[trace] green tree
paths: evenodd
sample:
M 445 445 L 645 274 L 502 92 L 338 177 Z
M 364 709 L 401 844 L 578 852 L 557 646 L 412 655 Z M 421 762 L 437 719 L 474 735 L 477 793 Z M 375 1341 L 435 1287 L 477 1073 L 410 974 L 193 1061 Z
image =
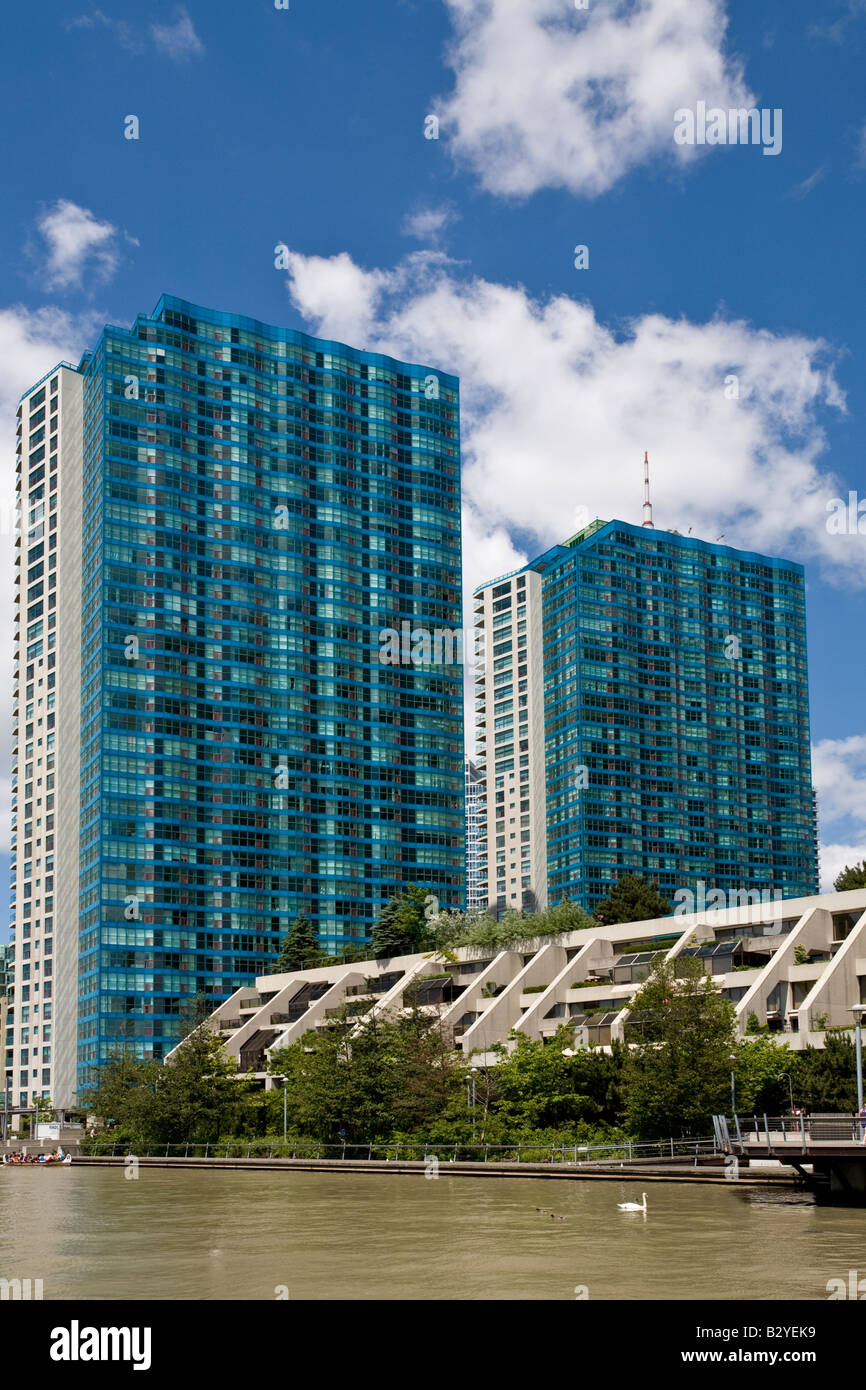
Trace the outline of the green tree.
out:
M 509 909 L 499 919 L 489 913 L 442 910 L 421 924 L 414 913 L 409 928 L 414 940 L 416 925 L 423 927 L 420 942 L 414 949 L 425 949 L 445 954 L 452 953 L 459 947 L 474 947 L 502 949 L 516 943 L 588 928 L 594 925 L 592 918 L 574 901 L 565 896 L 556 906 L 533 913 Z M 398 947 L 403 947 L 405 938 L 400 930 L 392 939 L 392 914 L 396 915 L 400 899 L 393 899 L 383 911 L 381 921 L 385 924 L 374 936 L 374 942 L 394 939 Z M 423 917 L 426 898 L 418 903 Z
M 645 1138 L 706 1132 L 713 1114 L 730 1109 L 730 1077 L 735 1037 L 734 1006 L 726 1000 L 695 957 L 680 957 L 671 962 L 658 957 L 632 1003 L 632 1020 L 627 1031 L 627 1040 L 638 1044 L 629 1053 L 626 1064 L 626 1110 L 629 1128 Z
M 435 951 L 453 951 L 457 946 L 465 944 L 465 938 L 470 928 L 478 918 L 460 910 L 441 910 L 427 921 L 425 937 L 425 948 Z
M 191 1000 L 185 1001 L 181 1004 L 179 1014 L 183 1039 L 205 1023 L 214 1011 L 215 1002 L 200 990 Z
M 249 1093 L 250 1085 L 237 1078 L 237 1063 L 226 1055 L 220 1038 L 204 1026 L 189 1035 L 162 1070 L 158 1088 L 169 1129 L 171 1142 L 215 1142 L 223 1134 L 236 1132 L 244 1100 Z
M 826 1033 L 824 1049 L 808 1046 L 803 1051 L 793 1054 L 792 1074 L 795 1103 L 803 1105 L 807 1110 L 820 1113 L 853 1113 L 857 1106 L 856 1065 L 855 1047 L 847 1037 Z
M 767 1034 L 743 1038 L 734 1049 L 736 1061 L 731 1064 L 735 1075 L 737 1113 L 761 1113 L 780 1115 L 789 1110 L 791 1090 L 786 1072 L 793 1079 L 795 1070 L 793 1057 L 786 1044 Z
M 349 1008 L 342 1008 L 326 1029 L 305 1035 L 304 1039 L 271 1055 L 271 1071 L 286 1076 L 286 1113 L 292 1134 L 334 1143 L 343 1135 L 348 1143 L 382 1142 L 396 1133 L 419 1133 L 425 1138 L 459 1103 L 466 1062 L 452 1050 L 438 1027 L 438 1021 L 415 1009 L 393 1019 L 353 1016 Z
M 642 876 L 627 872 L 616 880 L 607 896 L 601 899 L 595 906 L 594 913 L 596 919 L 608 925 L 651 920 L 673 914 L 673 907 L 659 892 L 658 885 Z
M 566 895 L 556 904 L 548 909 L 543 913 L 545 933 L 554 934 L 586 929 L 595 925 L 592 919 L 580 905 Z
M 425 939 L 426 927 L 425 908 L 428 896 L 425 890 L 418 885 L 410 884 L 399 897 L 395 897 L 386 903 L 372 932 L 371 947 L 376 958 L 387 958 L 415 953 L 421 950 Z
M 116 1136 L 137 1144 L 157 1138 L 160 1131 L 161 1106 L 157 1096 L 158 1082 L 164 1069 L 161 1063 L 154 1061 L 139 1061 L 122 1051 L 101 1067 L 97 1083 L 83 1099 L 87 1110 L 96 1116 L 101 1126 L 116 1132 Z
M 200 1026 L 179 1046 L 170 1063 L 138 1062 L 123 1053 L 103 1067 L 96 1086 L 88 1098 L 88 1108 L 131 1144 L 213 1142 L 224 1135 L 243 1132 L 251 1084 L 237 1077 L 235 1060 L 226 1058 L 220 1037 Z
M 323 956 L 313 925 L 302 910 L 297 915 L 289 926 L 288 933 L 283 942 L 281 951 L 273 972 L 279 974 L 314 968 L 321 962 Z
M 370 944 L 373 955 L 378 958 L 386 958 L 392 955 L 403 954 L 404 942 L 397 924 L 401 901 L 400 897 L 393 897 L 385 903 L 372 930 Z
M 622 1118 L 624 1099 L 622 1088 L 625 1048 L 615 1043 L 610 1054 L 592 1049 L 572 1050 L 573 1030 L 564 1025 L 549 1043 L 513 1033 L 514 1048 L 509 1054 L 501 1044 L 495 1049 L 501 1058 L 493 1070 L 495 1091 L 494 1112 L 506 1134 L 513 1137 L 535 1131 L 556 1129 L 564 1137 L 577 1126 L 588 1126 L 617 1125 Z
M 396 1020 L 390 1036 L 386 1035 L 387 1063 L 398 1077 L 393 1108 L 394 1130 L 411 1134 L 432 1135 L 443 1119 L 447 1120 L 450 1111 L 456 1108 L 462 1113 L 464 1075 L 467 1064 L 460 1054 L 454 1052 L 450 1040 L 438 1026 L 438 1020 L 414 1009 Z
M 866 887 L 866 859 L 862 863 L 851 867 L 847 866 L 840 872 L 834 881 L 834 889 L 840 892 Z

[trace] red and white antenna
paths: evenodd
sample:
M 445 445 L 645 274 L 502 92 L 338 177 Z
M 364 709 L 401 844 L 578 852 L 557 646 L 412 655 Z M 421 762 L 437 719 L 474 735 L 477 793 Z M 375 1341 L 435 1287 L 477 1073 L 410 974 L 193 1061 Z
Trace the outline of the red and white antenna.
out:
M 644 502 L 643 507 L 644 516 L 643 527 L 653 527 L 652 506 L 650 498 L 650 488 L 649 473 L 648 452 L 645 452 Z

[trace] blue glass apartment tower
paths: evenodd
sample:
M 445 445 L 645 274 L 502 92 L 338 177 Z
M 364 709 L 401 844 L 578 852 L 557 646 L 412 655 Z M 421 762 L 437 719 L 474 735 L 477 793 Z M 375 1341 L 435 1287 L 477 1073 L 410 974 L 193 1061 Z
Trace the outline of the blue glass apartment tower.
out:
M 478 688 L 487 900 L 495 908 L 554 903 L 567 894 L 591 909 L 620 873 L 632 871 L 654 878 L 671 901 L 676 890 L 766 891 L 788 899 L 818 891 L 811 766 L 803 569 L 799 565 L 654 528 L 615 521 L 595 523 L 518 571 L 476 591 L 476 623 L 486 631 L 486 666 Z
M 15 1095 L 50 1094 L 64 1105 L 114 1050 L 160 1058 L 175 1045 L 196 995 L 216 1002 L 263 971 L 299 909 L 311 916 L 325 949 L 361 944 L 385 900 L 413 881 L 454 907 L 463 900 L 464 788 L 461 665 L 383 665 L 379 659 L 382 628 L 461 628 L 459 382 L 440 372 L 167 297 L 129 330 L 109 326 L 78 367 L 57 368 L 37 411 L 28 392 L 19 411 L 19 474 L 25 511 L 34 505 L 34 441 L 40 428 L 55 471 L 43 504 L 67 557 L 51 589 L 68 615 L 19 604 L 18 675 L 30 714 L 48 720 L 48 677 L 59 723 L 50 759 L 35 766 L 68 801 L 63 827 L 52 825 L 54 893 L 67 896 L 64 921 L 48 936 L 43 834 L 40 800 L 16 805 L 15 1024 L 11 1064 Z M 35 1067 L 34 1026 L 45 1029 L 45 938 L 52 952 L 52 1064 Z M 27 1002 L 22 996 L 25 944 L 30 968 L 41 957 L 39 1024 L 31 969 Z M 34 762 L 21 742 L 18 783 Z M 45 622 L 44 652 L 33 638 L 36 621 Z

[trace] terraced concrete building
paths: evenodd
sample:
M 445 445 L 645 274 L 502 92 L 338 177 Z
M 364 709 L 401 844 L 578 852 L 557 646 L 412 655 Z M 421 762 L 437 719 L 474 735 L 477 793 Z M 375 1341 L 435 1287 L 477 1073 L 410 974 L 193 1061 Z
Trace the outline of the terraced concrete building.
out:
M 395 1014 L 408 1007 L 422 1007 L 436 1015 L 458 1049 L 495 1062 L 490 1050 L 498 1042 L 512 1047 L 511 1031 L 548 1041 L 566 1024 L 577 1046 L 609 1046 L 613 1040 L 638 1041 L 641 1025 L 629 1005 L 656 957 L 696 956 L 735 1009 L 739 1034 L 745 1034 L 752 1016 L 795 1050 L 824 1043 L 828 1029 L 851 1029 L 853 1004 L 866 1003 L 866 889 L 794 900 L 749 903 L 618 926 L 600 926 L 497 950 L 459 948 L 454 962 L 424 954 L 259 977 L 254 988 L 239 989 L 207 1022 L 242 1068 L 266 1079 L 268 1053 L 323 1027 L 348 1003 L 359 1015 Z

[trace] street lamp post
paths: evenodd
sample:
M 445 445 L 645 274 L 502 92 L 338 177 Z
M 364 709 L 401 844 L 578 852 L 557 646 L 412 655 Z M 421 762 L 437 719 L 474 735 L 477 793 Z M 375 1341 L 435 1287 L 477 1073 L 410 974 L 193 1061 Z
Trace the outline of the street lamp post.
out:
M 283 1140 L 284 1146 L 287 1142 L 287 1091 L 288 1077 L 283 1074 L 274 1074 L 274 1080 L 283 1080 L 284 1084 L 283 1089 Z
M 780 1079 L 787 1078 L 789 1085 L 790 1108 L 792 1116 L 794 1112 L 794 1106 L 791 1074 L 788 1072 L 780 1074 Z
M 733 1069 L 731 1071 L 731 1088 L 732 1110 L 732 1118 L 736 1117 L 736 1103 L 735 1080 L 735 1073 Z M 736 1062 L 736 1054 L 730 1054 L 730 1059 L 732 1062 Z
M 477 1068 L 473 1067 L 470 1073 L 471 1082 L 468 1085 L 468 1089 L 471 1084 L 471 1099 L 472 1131 L 473 1140 L 475 1136 L 476 1106 L 476 1086 Z

